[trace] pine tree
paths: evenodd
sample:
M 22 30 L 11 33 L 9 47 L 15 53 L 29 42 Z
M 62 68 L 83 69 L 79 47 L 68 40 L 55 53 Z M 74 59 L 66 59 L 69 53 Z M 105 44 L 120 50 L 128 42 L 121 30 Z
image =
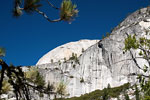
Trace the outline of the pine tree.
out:
M 140 74 L 133 73 L 134 76 L 135 74 L 138 78 L 138 80 L 140 84 L 140 89 L 139 91 L 137 87 L 135 87 L 136 89 L 135 93 L 136 97 L 137 100 L 139 100 L 139 93 L 137 92 L 143 92 L 144 94 L 145 95 L 141 98 L 147 100 L 149 99 L 146 99 L 150 97 L 150 73 L 146 74 L 147 73 L 149 68 L 150 68 L 150 39 L 148 38 L 150 34 L 150 31 L 145 29 L 145 36 L 143 37 L 137 37 L 134 35 L 128 35 L 126 32 L 127 38 L 125 40 L 125 45 L 124 50 L 125 52 L 129 51 L 133 60 L 136 65 L 136 67 L 140 69 L 142 71 L 146 73 Z M 139 56 L 146 61 L 147 61 L 147 65 L 141 66 L 139 65 L 137 60 L 132 53 L 131 50 L 136 50 L 138 49 L 139 51 Z
M 140 100 L 140 97 L 139 90 L 136 84 L 135 85 L 135 92 L 136 100 Z
M 64 82 L 60 82 L 56 88 L 56 93 L 60 95 L 61 97 L 62 99 L 63 97 L 66 93 L 66 84 L 65 86 Z
M 108 100 L 108 92 L 107 88 L 104 88 L 104 90 L 102 98 L 104 100 Z
M 38 71 L 34 82 L 39 88 L 43 88 L 45 86 L 45 82 L 42 75 L 41 76 L 39 72 Z
M 130 100 L 129 97 L 129 95 L 128 94 L 124 94 L 125 98 L 125 100 Z

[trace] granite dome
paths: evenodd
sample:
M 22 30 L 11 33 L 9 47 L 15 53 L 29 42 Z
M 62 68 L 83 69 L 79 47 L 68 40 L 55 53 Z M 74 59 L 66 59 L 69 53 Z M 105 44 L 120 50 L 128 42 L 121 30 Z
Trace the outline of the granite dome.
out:
M 85 50 L 91 46 L 97 43 L 99 40 L 78 40 L 80 41 L 66 43 L 66 44 L 59 46 L 54 49 L 50 51 L 42 57 L 40 58 L 36 65 L 47 64 L 47 63 L 51 63 L 51 61 L 56 62 L 60 61 L 64 61 L 64 57 L 67 61 L 72 55 L 72 53 L 77 54 L 77 58 L 78 57 L 82 54 L 83 50 Z

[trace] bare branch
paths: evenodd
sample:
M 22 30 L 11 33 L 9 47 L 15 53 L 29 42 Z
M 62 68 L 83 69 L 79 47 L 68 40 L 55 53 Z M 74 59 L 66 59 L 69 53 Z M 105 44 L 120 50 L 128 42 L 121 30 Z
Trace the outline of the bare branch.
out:
M 40 88 L 36 86 L 34 86 L 26 82 L 25 84 L 35 90 L 39 91 L 40 93 L 51 94 L 56 94 L 56 92 L 48 91 L 46 91 L 46 88 L 42 87 L 44 88 Z
M 124 59 L 116 62 L 112 64 L 116 64 L 124 61 L 130 60 L 134 60 L 131 58 L 127 58 L 129 59 Z M 143 59 L 143 57 L 135 57 L 135 59 Z
M 130 51 L 132 50 L 129 50 L 131 55 L 132 59 L 138 68 L 144 71 L 145 70 L 141 68 L 137 62 L 136 58 L 134 57 L 132 52 Z
M 115 64 L 125 61 L 129 60 L 133 60 L 138 68 L 142 70 L 145 70 L 141 68 L 138 64 L 136 60 L 138 58 L 140 59 L 144 57 L 135 57 L 134 58 L 133 54 L 131 54 L 131 50 L 130 52 L 131 56 L 132 56 L 132 58 L 121 60 L 117 62 L 113 63 Z
M 140 45 L 139 49 L 143 51 L 146 57 L 145 59 L 148 63 L 150 67 L 150 60 L 147 53 L 149 52 Z
M 48 0 L 45 1 L 51 6 L 51 7 L 55 9 L 60 10 L 60 8 L 56 7 Z
M 150 76 L 145 75 L 141 74 L 133 73 L 131 73 L 127 76 L 139 76 L 140 75 L 146 78 L 149 78 Z
M 49 19 L 49 18 L 45 13 L 40 11 L 41 10 L 35 9 L 36 12 L 40 14 L 50 22 L 59 22 L 63 20 L 61 18 L 54 20 Z

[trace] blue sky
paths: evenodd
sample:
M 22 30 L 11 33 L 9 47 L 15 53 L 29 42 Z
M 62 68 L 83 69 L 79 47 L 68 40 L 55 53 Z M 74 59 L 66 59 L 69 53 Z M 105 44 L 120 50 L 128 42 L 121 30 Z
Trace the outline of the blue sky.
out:
M 103 34 L 107 33 L 105 32 L 110 32 L 110 30 L 119 24 L 126 16 L 135 11 L 138 9 L 148 6 L 150 3 L 148 0 L 85 0 L 74 0 L 72 1 L 78 5 L 79 12 L 79 16 L 76 19 L 72 24 L 69 24 L 65 22 L 53 23 L 51 23 L 46 20 L 40 15 L 36 13 L 34 13 L 31 15 L 24 14 L 19 18 L 15 19 L 17 18 L 12 17 L 13 0 L 2 0 L 0 4 L 0 46 L 6 48 L 6 57 L 2 58 L 9 64 L 20 65 L 24 66 L 25 65 L 35 65 L 39 58 L 40 58 L 46 53 L 56 47 L 66 43 L 68 42 L 75 41 L 82 39 L 101 39 Z M 59 12 L 58 12 L 54 9 L 53 9 L 46 5 L 42 5 L 45 6 L 42 10 L 46 12 L 49 17 L 53 19 L 58 17 Z M 50 0 L 54 5 L 59 6 L 61 1 L 62 0 Z

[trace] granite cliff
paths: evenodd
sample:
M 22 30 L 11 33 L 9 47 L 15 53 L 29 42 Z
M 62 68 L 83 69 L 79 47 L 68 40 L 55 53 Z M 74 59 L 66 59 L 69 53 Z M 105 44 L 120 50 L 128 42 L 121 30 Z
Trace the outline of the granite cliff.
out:
M 138 55 L 138 50 L 133 50 L 126 52 L 123 51 L 125 38 L 130 34 L 132 35 L 135 34 L 137 38 L 138 37 L 145 36 L 146 32 L 144 31 L 150 29 L 150 7 L 144 8 L 138 10 L 130 15 L 115 28 L 112 30 L 111 34 L 98 42 L 95 42 L 90 44 L 90 40 L 89 43 L 90 45 L 85 49 L 83 53 L 77 54 L 77 60 L 74 56 L 72 59 L 69 59 L 70 55 L 66 61 L 61 61 L 55 60 L 54 62 L 50 63 L 42 63 L 41 61 L 41 64 L 37 63 L 36 67 L 39 68 L 40 73 L 43 75 L 47 83 L 50 82 L 50 84 L 55 84 L 56 86 L 59 82 L 63 82 L 66 85 L 68 97 L 79 96 L 83 94 L 91 92 L 97 89 L 101 89 L 105 88 L 109 83 L 111 87 L 114 87 L 122 85 L 129 82 L 129 83 L 134 84 L 137 80 L 136 81 L 136 76 L 132 76 L 131 74 L 142 73 L 142 71 L 137 67 L 135 61 L 134 63 L 133 58 L 134 58 L 138 61 L 136 62 L 141 66 L 147 63 L 142 59 L 137 59 L 136 58 Z

